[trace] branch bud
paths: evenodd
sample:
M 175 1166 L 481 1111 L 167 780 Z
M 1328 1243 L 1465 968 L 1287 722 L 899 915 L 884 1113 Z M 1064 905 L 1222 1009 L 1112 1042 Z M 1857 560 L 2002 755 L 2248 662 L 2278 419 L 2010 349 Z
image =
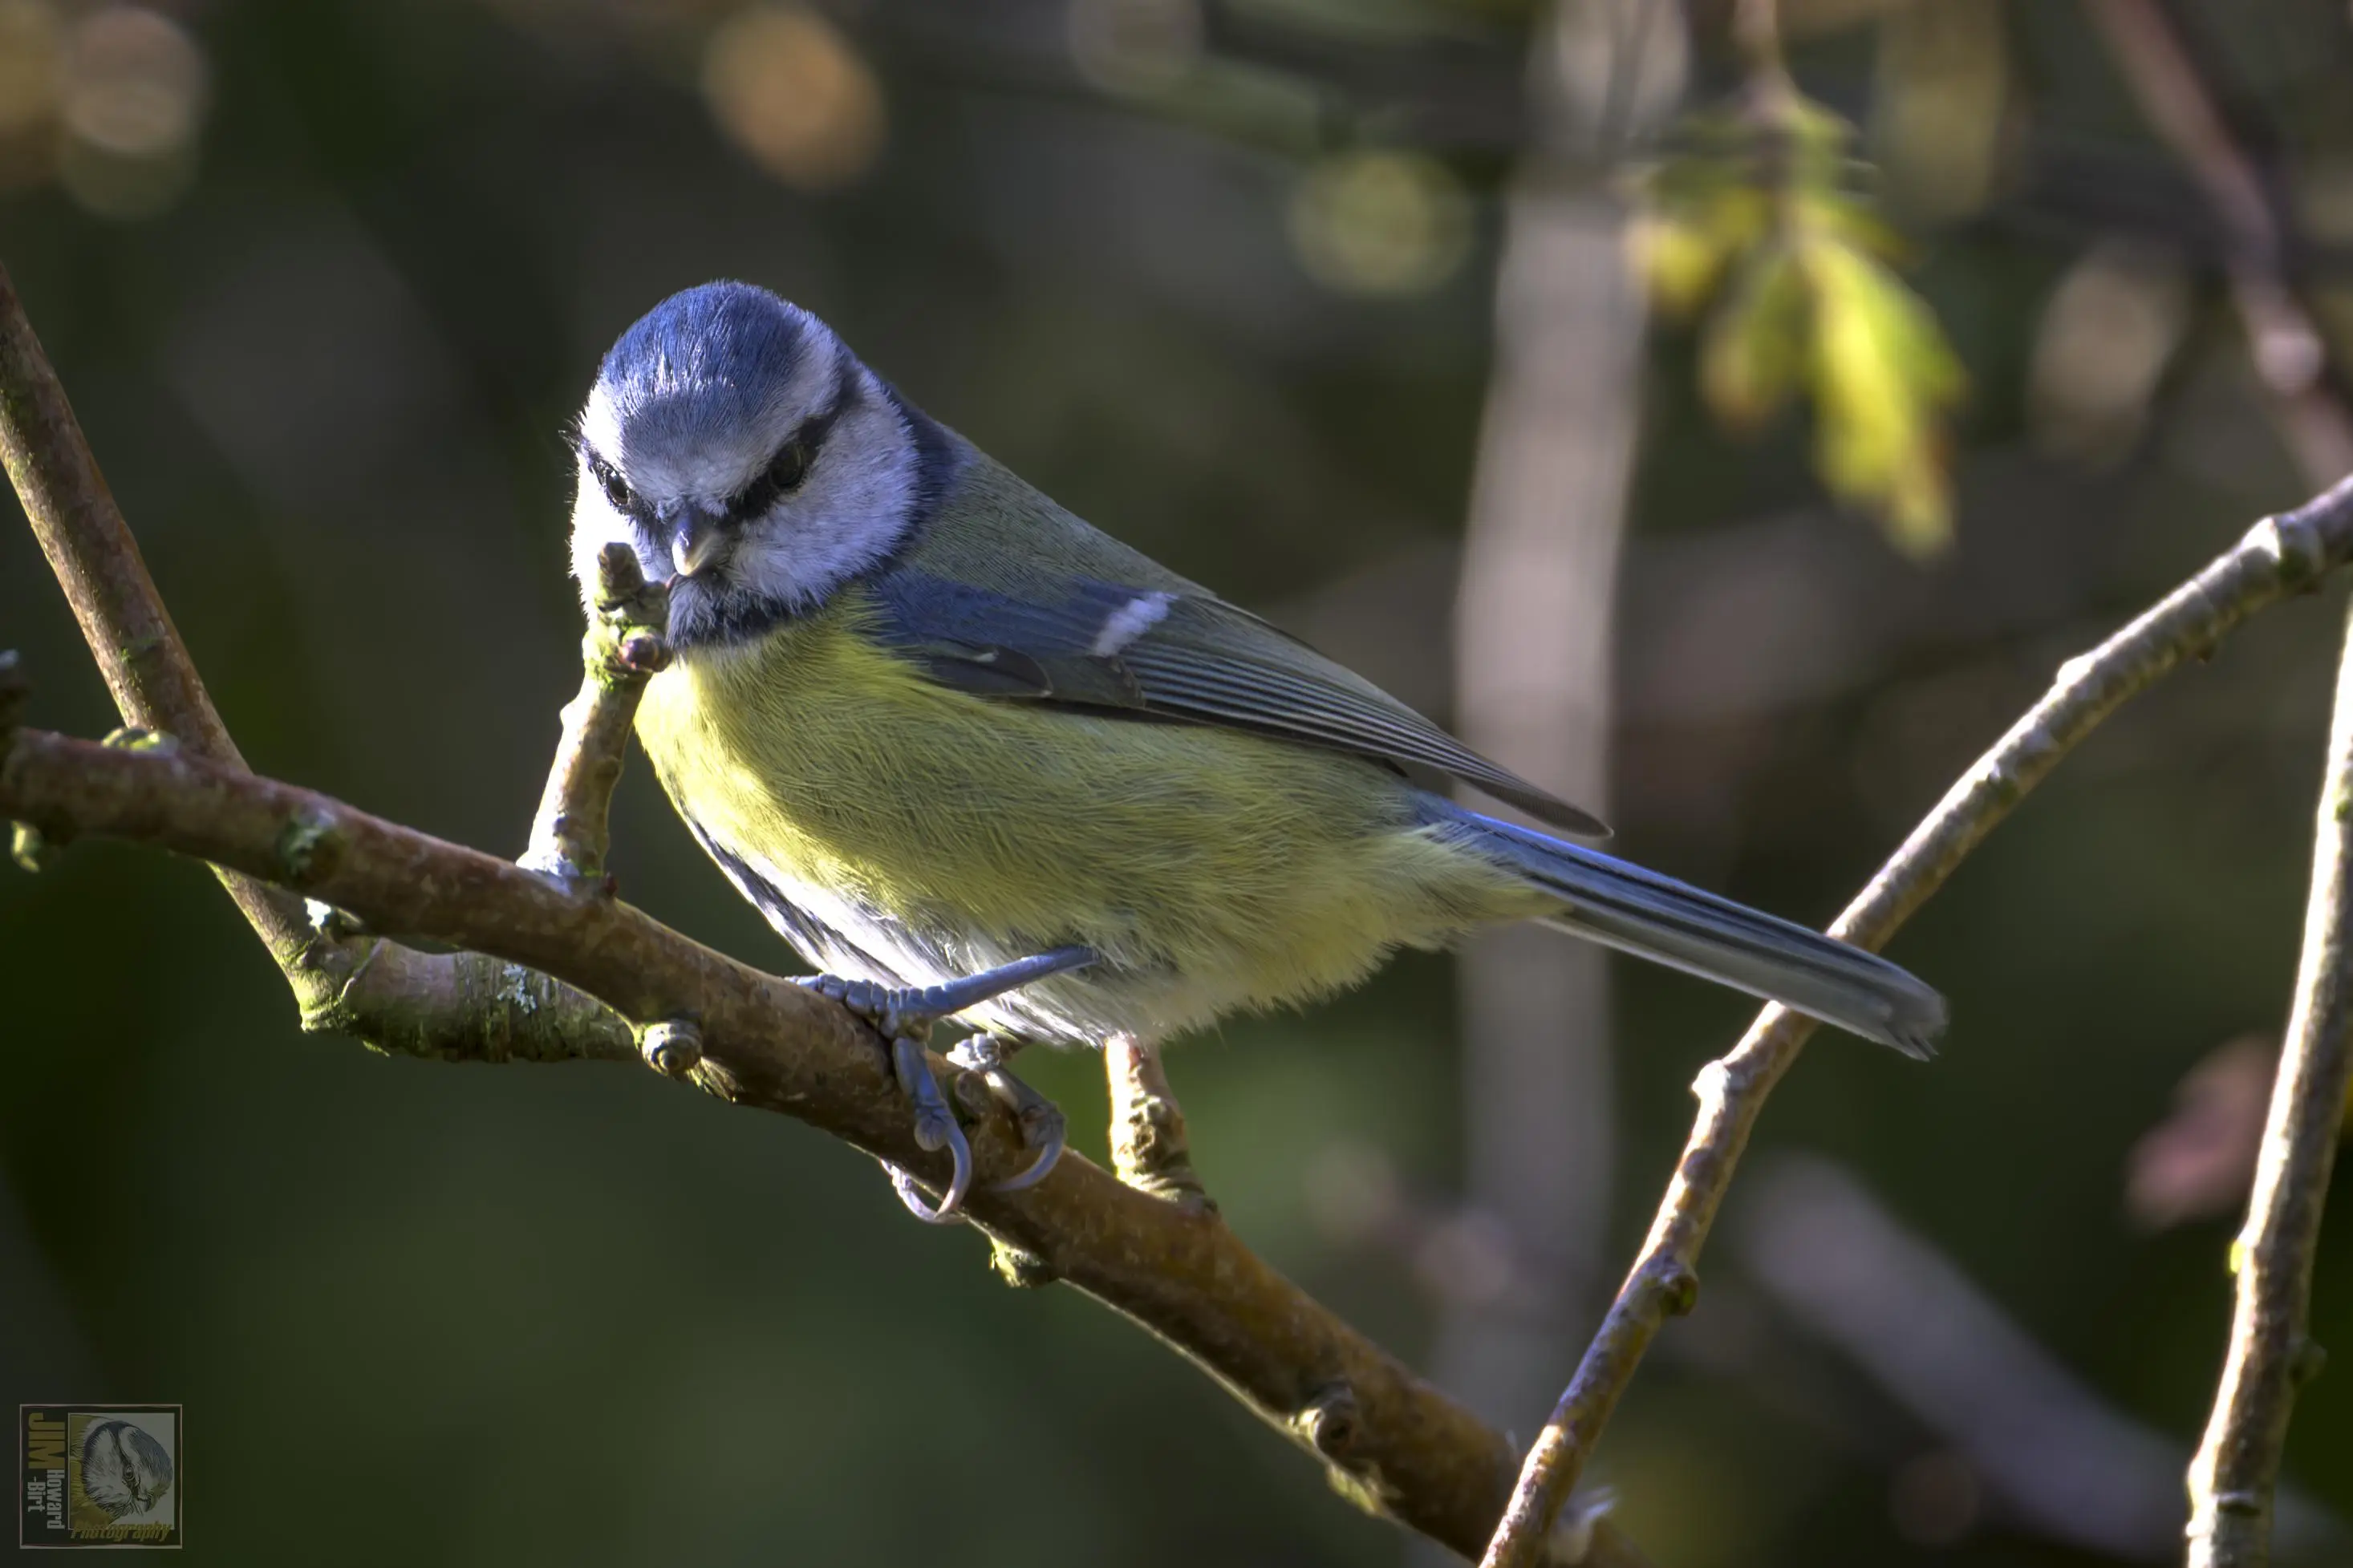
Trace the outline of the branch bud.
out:
M 1335 1460 L 1343 1457 L 1354 1443 L 1360 1419 L 1360 1409 L 1353 1387 L 1344 1380 L 1324 1385 L 1292 1416 L 1293 1426 L 1321 1454 Z
M 640 1055 L 649 1065 L 669 1078 L 684 1079 L 701 1065 L 703 1057 L 699 1026 L 690 1019 L 673 1019 L 647 1026 L 638 1031 L 638 1043 Z

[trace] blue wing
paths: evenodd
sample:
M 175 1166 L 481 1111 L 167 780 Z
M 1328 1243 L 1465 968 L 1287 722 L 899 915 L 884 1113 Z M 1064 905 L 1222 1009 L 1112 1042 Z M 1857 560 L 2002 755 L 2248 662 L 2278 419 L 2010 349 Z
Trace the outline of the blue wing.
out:
M 1040 603 L 939 576 L 905 563 L 867 580 L 881 637 L 944 684 L 994 699 L 1050 704 L 1095 712 L 1223 726 L 1362 756 L 1403 770 L 1422 769 L 1460 780 L 1573 834 L 1605 837 L 1609 830 L 1596 818 L 1472 751 L 1375 686 L 1262 620 L 1205 593 L 1076 579 L 1058 603 Z

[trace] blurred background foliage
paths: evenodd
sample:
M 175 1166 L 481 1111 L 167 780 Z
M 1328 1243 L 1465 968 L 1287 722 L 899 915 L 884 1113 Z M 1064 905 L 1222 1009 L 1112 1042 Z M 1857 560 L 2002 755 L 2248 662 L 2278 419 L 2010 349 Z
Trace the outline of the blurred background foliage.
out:
M 1662 312 L 1689 317 L 1720 294 L 1704 331 L 1700 384 L 1712 410 L 1736 430 L 1762 426 L 1803 383 L 1817 404 L 1817 469 L 1832 493 L 1882 511 L 1893 542 L 1910 554 L 1936 555 L 1951 543 L 1951 508 L 1939 416 L 1962 394 L 1960 369 L 1926 305 L 1906 290 L 1883 264 L 1898 248 L 1897 237 L 1850 193 L 1852 126 L 1798 93 L 1776 61 L 1766 65 L 1745 103 L 1727 114 L 1693 116 L 1684 123 L 1695 146 L 1660 169 L 1646 190 L 1650 215 L 1637 236 L 1654 297 Z
M 1558 189 L 1617 216 L 1664 322 L 1625 289 L 1624 505 L 1570 521 L 1609 538 L 1601 782 L 1629 854 L 1793 916 L 1820 921 L 2067 657 L 2306 487 L 2232 306 L 2233 246 L 2076 4 L 1993 0 L 1788 0 L 1774 79 L 1723 5 L 1493 0 L 0 0 L 0 244 L 184 630 L 254 765 L 474 845 L 518 845 L 574 660 L 563 426 L 612 335 L 665 292 L 717 275 L 754 279 L 812 306 L 910 395 L 1079 510 L 1442 713 L 1453 710 L 1451 604 L 1475 459 L 1496 464 L 1516 328 L 1497 310 L 1529 202 Z M 1364 1563 L 1405 1550 L 1176 1358 L 1074 1295 L 1005 1290 L 975 1239 L 907 1223 L 872 1167 L 826 1140 L 615 1070 L 442 1068 L 301 1036 L 276 977 L 200 870 L 95 844 L 0 881 L 0 1381 L 19 1398 L 185 1400 L 192 1560 L 230 1563 Z M 1826 1037 L 1779 1095 L 1711 1257 L 1700 1312 L 1671 1329 L 1601 1451 L 1626 1525 L 1664 1565 L 2163 1562 L 2223 1341 L 2226 1247 L 2293 964 L 2340 591 L 2281 609 L 2116 721 L 1979 854 L 1895 950 L 1955 999 L 1949 1050 L 1929 1069 Z M 1493 1413 L 1531 1432 L 1652 1204 L 1687 1124 L 1689 1077 L 1746 1019 L 1738 999 L 1630 966 L 1575 1048 L 1608 1057 L 1601 1105 L 1535 1102 L 1532 1132 L 1592 1154 L 1597 1236 L 1556 1269 L 1543 1205 L 1492 1202 L 1449 962 L 1411 956 L 1355 996 L 1305 1016 L 1238 1023 L 1175 1057 L 1203 1170 L 1245 1237 L 1372 1333 L 1426 1365 L 1442 1322 L 1529 1342 Z M 2162 6 L 2290 239 L 2270 263 L 2324 335 L 2306 391 L 2336 399 L 2353 321 L 2353 24 L 2335 0 Z M 616 837 L 628 896 L 754 963 L 786 954 L 693 849 L 641 771 L 625 783 Z M 0 641 L 26 650 L 47 725 L 102 732 L 113 717 L 29 537 L 0 527 Z M 2353 1561 L 2353 1375 L 2306 1393 L 2288 1450 L 2302 1561 Z M 2353 1213 L 2340 1212 L 2321 1256 L 2316 1335 L 2353 1345 Z M 1025 1065 L 1099 1147 L 1103 1112 L 1091 1060 Z

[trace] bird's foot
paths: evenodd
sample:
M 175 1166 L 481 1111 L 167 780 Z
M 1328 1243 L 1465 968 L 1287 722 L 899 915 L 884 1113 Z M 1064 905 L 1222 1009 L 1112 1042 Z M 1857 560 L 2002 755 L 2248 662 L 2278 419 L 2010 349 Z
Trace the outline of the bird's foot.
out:
M 952 1178 L 936 1208 L 928 1203 L 912 1175 L 901 1167 L 885 1163 L 885 1168 L 903 1205 L 918 1219 L 928 1224 L 944 1224 L 961 1218 L 961 1206 L 972 1182 L 973 1162 L 968 1140 L 931 1069 L 923 1042 L 902 1034 L 891 1041 L 894 1077 L 914 1107 L 914 1136 L 918 1146 L 931 1152 L 946 1147 L 952 1153 Z
M 1025 1147 L 1038 1152 L 1026 1170 L 992 1186 L 991 1190 L 1001 1193 L 1023 1190 L 1045 1179 L 1059 1161 L 1066 1146 L 1067 1124 L 1062 1111 L 1050 1100 L 1006 1068 L 1003 1063 L 1013 1052 L 1006 1043 L 985 1033 L 970 1037 L 948 1053 L 948 1059 L 969 1074 L 985 1088 L 987 1096 L 1012 1114 Z
M 794 984 L 833 1000 L 881 1033 L 889 1040 L 904 1037 L 927 1044 L 932 1026 L 947 1014 L 941 1008 L 924 1005 L 927 992 L 921 988 L 888 987 L 876 983 L 823 973 L 797 978 Z
M 799 980 L 797 984 L 839 1003 L 882 1034 L 893 1079 L 913 1105 L 914 1142 L 927 1152 L 948 1149 L 952 1159 L 952 1177 L 937 1206 L 929 1204 L 911 1175 L 900 1167 L 884 1162 L 895 1190 L 909 1211 L 924 1223 L 945 1224 L 956 1218 L 974 1175 L 969 1143 L 929 1064 L 926 1047 L 937 1014 L 921 1006 L 919 991 L 822 974 Z
M 1111 1100 L 1113 1170 L 1124 1184 L 1195 1213 L 1215 1213 L 1216 1205 L 1193 1165 L 1183 1113 L 1169 1085 L 1157 1048 L 1124 1035 L 1107 1039 L 1103 1048 Z
M 1050 975 L 1092 963 L 1096 956 L 1091 949 L 1074 945 L 1028 957 L 936 986 L 892 987 L 827 974 L 805 978 L 797 983 L 840 1004 L 876 1028 L 888 1043 L 892 1075 L 913 1105 L 915 1142 L 927 1152 L 947 1149 L 953 1158 L 952 1178 L 936 1207 L 929 1204 L 909 1173 L 884 1163 L 902 1201 L 918 1218 L 935 1225 L 955 1219 L 974 1177 L 969 1142 L 930 1068 L 925 1049 L 933 1027 L 939 1020 Z M 1032 1184 L 1050 1171 L 1062 1146 L 1060 1112 L 998 1065 L 1003 1052 L 991 1043 L 982 1080 L 1021 1122 L 1025 1142 L 1041 1154 L 1007 1190 Z
M 893 987 L 824 974 L 801 979 L 797 983 L 841 1003 L 891 1037 L 903 1032 L 926 1037 L 931 1025 L 1047 977 L 1096 963 L 1095 952 L 1083 946 L 1067 946 L 1008 963 L 950 982 L 925 987 Z

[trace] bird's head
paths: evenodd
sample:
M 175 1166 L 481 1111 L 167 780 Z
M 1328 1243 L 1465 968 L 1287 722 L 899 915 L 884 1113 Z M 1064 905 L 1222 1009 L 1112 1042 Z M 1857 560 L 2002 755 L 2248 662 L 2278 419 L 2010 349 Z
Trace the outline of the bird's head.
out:
M 137 1425 L 122 1420 L 91 1421 L 82 1438 L 80 1486 L 84 1496 L 113 1520 L 148 1513 L 172 1487 L 174 1470 L 171 1454 L 157 1438 Z
M 866 368 L 819 319 L 770 292 L 744 283 L 714 282 L 671 296 L 626 331 L 607 355 L 576 426 L 579 486 L 574 514 L 573 563 L 585 595 L 594 595 L 597 552 L 609 542 L 629 543 L 650 582 L 672 577 L 670 639 L 681 647 L 752 636 L 784 616 L 821 605 L 838 585 L 886 557 L 913 529 L 941 456 L 934 430 Z

